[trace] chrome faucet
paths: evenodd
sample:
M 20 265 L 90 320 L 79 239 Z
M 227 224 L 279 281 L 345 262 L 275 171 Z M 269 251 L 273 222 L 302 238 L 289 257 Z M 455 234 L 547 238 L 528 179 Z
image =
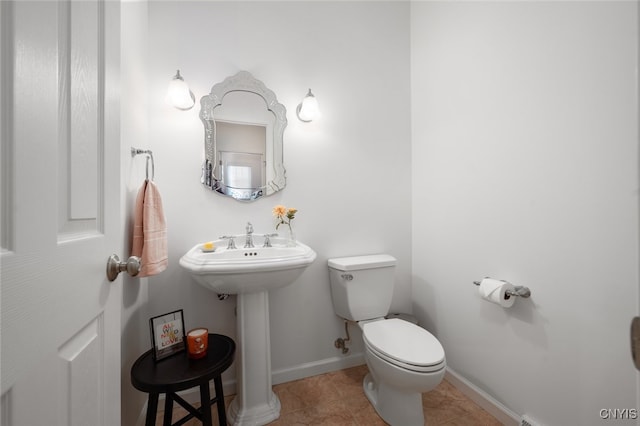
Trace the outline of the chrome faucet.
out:
M 272 233 L 270 234 L 265 234 L 263 235 L 264 239 L 264 242 L 263 247 L 272 247 L 272 245 L 270 239 L 272 237 L 278 236 L 278 234 L 276 233 Z
M 244 248 L 252 248 L 254 247 L 252 235 L 254 231 L 253 232 L 253 227 L 251 223 L 247 221 L 246 230 L 246 236 Z
M 228 240 L 228 242 L 227 249 L 229 250 L 236 249 L 237 248 L 235 244 L 235 236 L 221 236 L 218 238 Z

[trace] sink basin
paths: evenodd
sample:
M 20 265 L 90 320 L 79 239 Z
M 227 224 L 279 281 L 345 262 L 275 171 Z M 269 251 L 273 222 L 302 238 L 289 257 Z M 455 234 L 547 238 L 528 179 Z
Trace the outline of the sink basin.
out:
M 214 241 L 217 250 L 210 252 L 203 251 L 202 246 L 198 244 L 188 251 L 180 260 L 180 265 L 189 271 L 197 282 L 207 288 L 221 294 L 239 294 L 266 291 L 291 284 L 316 258 L 316 253 L 309 247 L 299 242 L 291 247 L 287 246 L 287 241 L 273 238 L 272 243 L 273 247 L 262 247 L 230 249 L 226 248 L 227 242 L 223 240 Z

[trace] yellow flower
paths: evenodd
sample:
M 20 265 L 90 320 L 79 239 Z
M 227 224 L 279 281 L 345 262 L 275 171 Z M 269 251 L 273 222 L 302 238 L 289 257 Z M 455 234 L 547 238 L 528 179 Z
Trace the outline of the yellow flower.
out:
M 288 219 L 290 219 L 290 220 L 295 218 L 295 214 L 298 210 L 294 208 L 289 208 L 286 214 Z
M 280 218 L 284 216 L 286 212 L 286 207 L 282 205 L 276 205 L 273 209 L 272 211 L 274 216 L 278 217 Z

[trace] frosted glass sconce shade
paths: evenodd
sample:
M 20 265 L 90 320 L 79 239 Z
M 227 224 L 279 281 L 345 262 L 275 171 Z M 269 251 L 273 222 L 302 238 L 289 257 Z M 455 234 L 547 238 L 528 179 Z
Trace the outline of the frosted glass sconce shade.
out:
M 169 105 L 181 110 L 189 110 L 195 105 L 195 96 L 191 91 L 178 70 L 177 72 L 169 84 L 167 92 L 166 100 Z
M 320 117 L 320 113 L 319 106 L 317 100 L 312 93 L 310 88 L 307 94 L 302 101 L 298 106 L 296 111 L 299 119 L 304 122 L 310 122 L 316 120 Z

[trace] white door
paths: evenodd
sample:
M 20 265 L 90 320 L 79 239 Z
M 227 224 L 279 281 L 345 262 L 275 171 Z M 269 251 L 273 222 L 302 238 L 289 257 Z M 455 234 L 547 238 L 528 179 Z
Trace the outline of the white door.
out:
M 118 102 L 120 6 L 118 1 L 78 1 L 0 1 L 1 65 L 0 115 L 2 119 L 1 194 L 1 340 L 2 426 L 74 425 L 85 426 L 120 425 L 120 332 L 121 278 L 111 283 L 105 277 L 107 257 L 123 248 L 120 222 L 119 107 Z

